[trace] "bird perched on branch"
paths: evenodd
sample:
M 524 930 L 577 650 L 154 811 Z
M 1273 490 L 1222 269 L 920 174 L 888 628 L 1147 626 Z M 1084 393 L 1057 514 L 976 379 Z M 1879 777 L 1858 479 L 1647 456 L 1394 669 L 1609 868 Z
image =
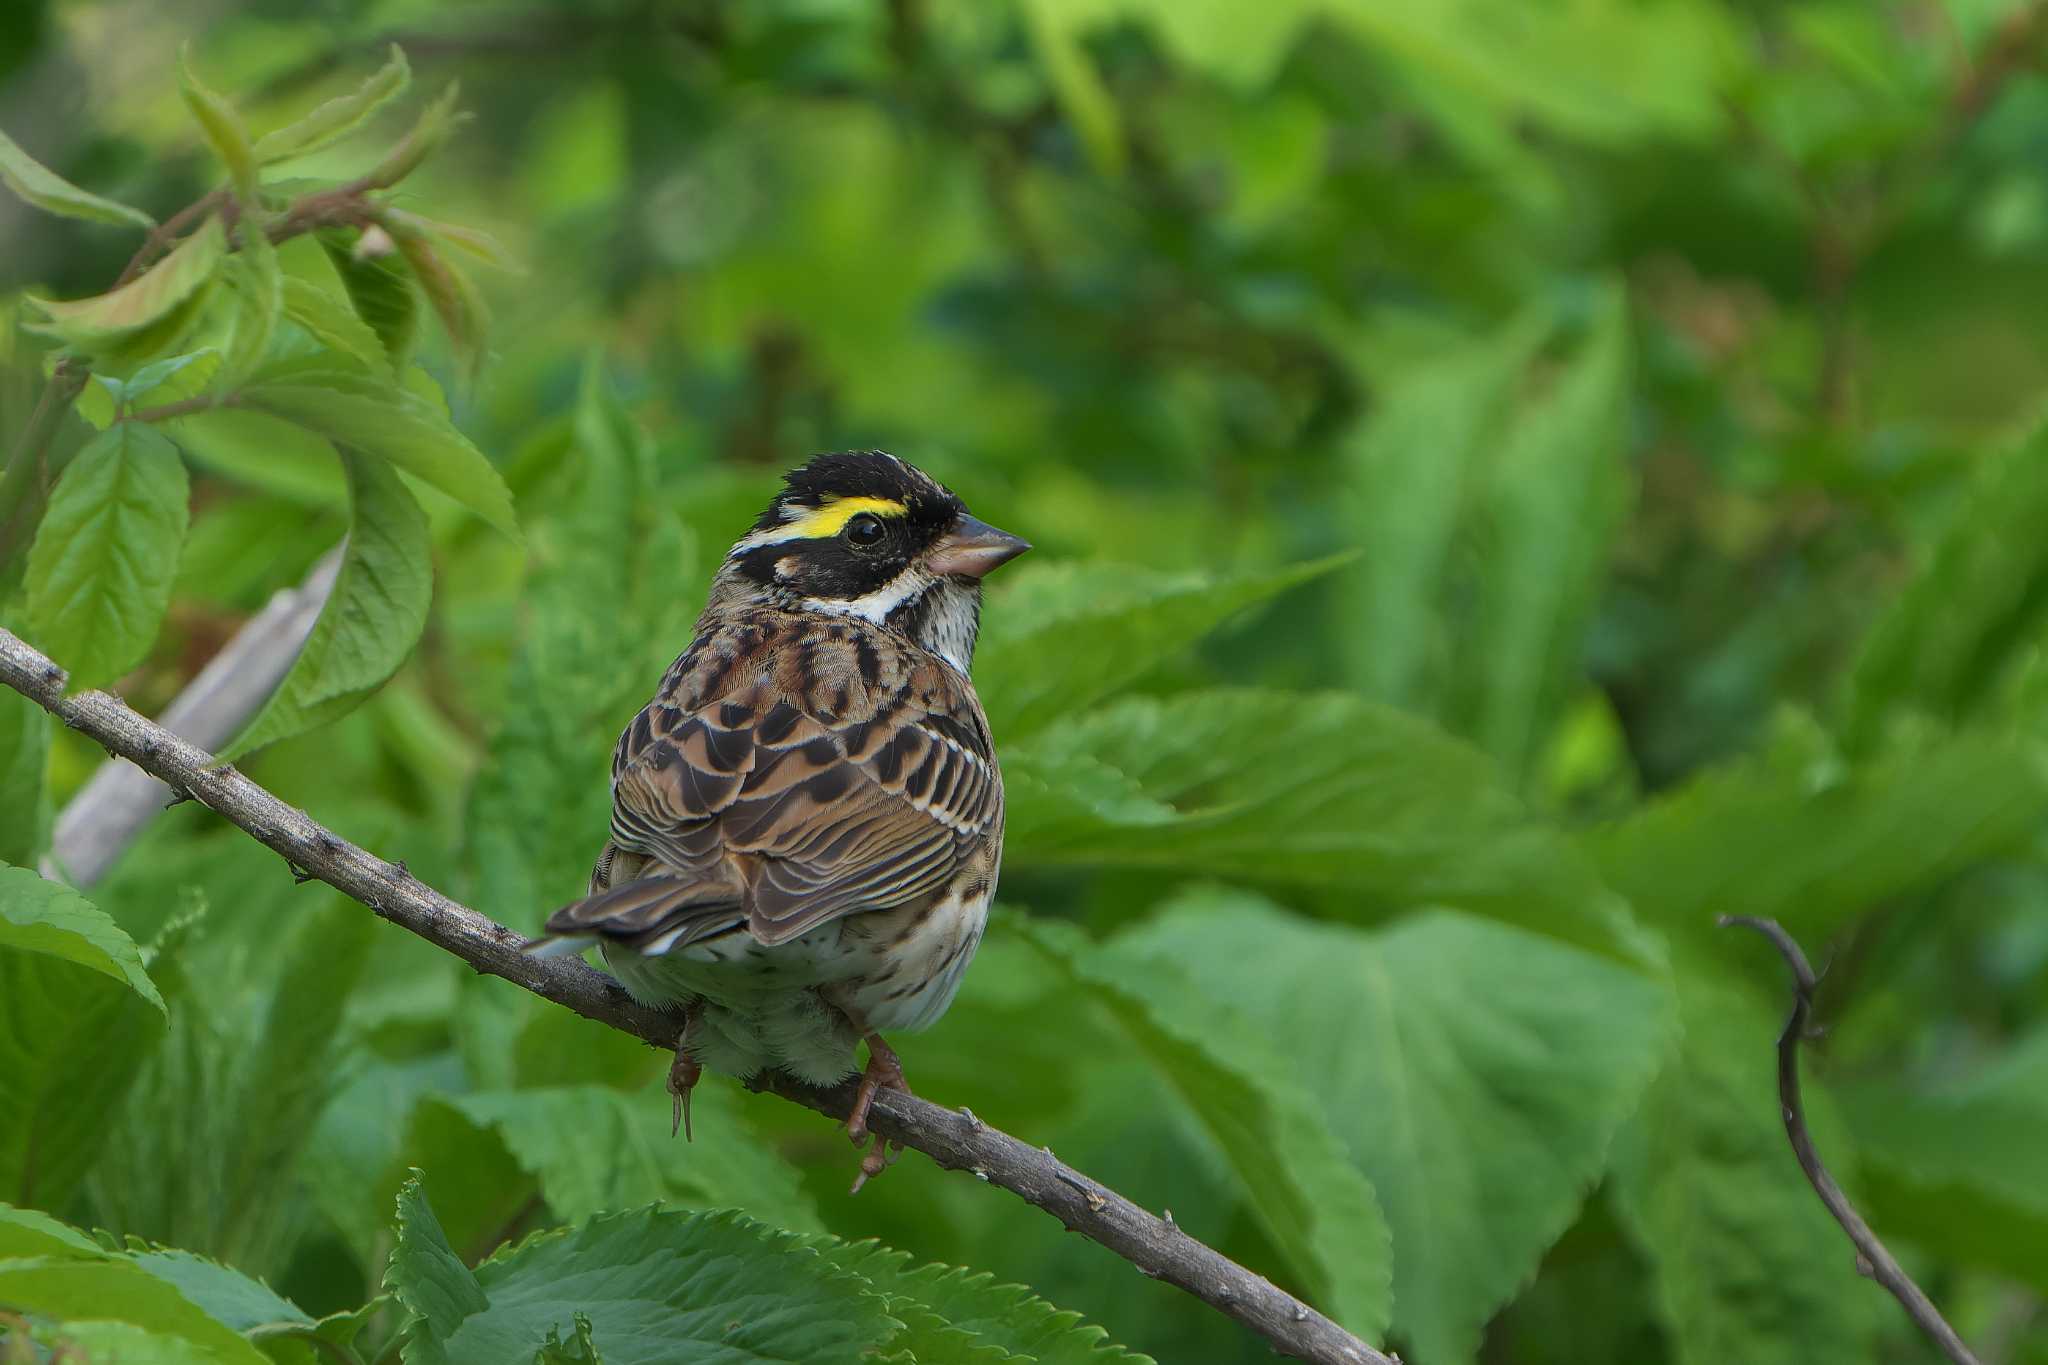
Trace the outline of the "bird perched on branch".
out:
M 822 454 L 786 476 L 785 487 L 723 560 L 693 639 L 614 750 L 612 832 L 592 875 L 589 895 L 550 916 L 543 953 L 599 944 L 606 962 L 635 999 L 680 1010 L 684 1018 L 669 1085 L 681 1125 L 702 1065 L 746 1079 L 774 1067 L 814 1084 L 833 1084 L 853 1071 L 855 1044 L 865 1040 L 869 1056 L 846 1127 L 859 1144 L 878 1088 L 909 1089 L 884 1033 L 924 1029 L 944 1014 L 980 941 L 1000 866 L 1004 794 L 987 721 L 969 679 L 985 574 L 1029 548 L 1027 542 L 975 519 L 956 495 L 913 466 L 884 452 Z M 866 1151 L 855 1189 L 885 1164 L 879 1141 Z

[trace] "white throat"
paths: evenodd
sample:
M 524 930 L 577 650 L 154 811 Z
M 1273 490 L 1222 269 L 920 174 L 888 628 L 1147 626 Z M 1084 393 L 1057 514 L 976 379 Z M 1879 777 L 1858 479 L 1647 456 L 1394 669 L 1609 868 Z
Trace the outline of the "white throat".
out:
M 854 599 L 803 598 L 802 607 L 822 613 L 854 617 L 903 630 L 918 644 L 943 659 L 965 676 L 970 670 L 978 631 L 979 593 L 950 579 L 935 579 L 919 567 L 909 568 L 881 587 Z

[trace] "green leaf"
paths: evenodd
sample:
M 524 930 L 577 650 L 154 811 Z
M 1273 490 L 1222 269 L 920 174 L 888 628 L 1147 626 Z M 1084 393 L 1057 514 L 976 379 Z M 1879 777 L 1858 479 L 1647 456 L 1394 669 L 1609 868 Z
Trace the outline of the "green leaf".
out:
M 39 645 L 69 670 L 74 687 L 102 686 L 140 663 L 154 641 L 168 605 L 188 518 L 188 481 L 182 460 L 168 439 L 146 425 L 125 421 L 96 436 L 62 471 L 28 557 L 27 621 Z
M 257 161 L 245 127 L 231 104 L 203 84 L 191 67 L 189 43 L 180 53 L 180 90 L 187 107 L 201 127 L 209 144 L 227 169 L 238 198 L 247 206 L 255 204 L 257 185 Z
M 603 1211 L 660 1202 L 737 1208 L 777 1226 L 806 1231 L 820 1226 L 813 1201 L 801 1191 L 796 1172 L 746 1121 L 728 1086 L 702 1085 L 694 1100 L 695 1143 L 671 1135 L 671 1108 L 664 1093 L 630 1093 L 588 1085 L 476 1093 L 451 1097 L 444 1101 L 480 1126 L 497 1128 L 520 1165 L 538 1178 L 551 1210 L 565 1220 L 578 1221 Z
M 514 275 L 526 274 L 525 265 L 492 235 L 472 227 L 444 222 L 386 205 L 380 211 L 380 221 L 408 229 L 458 248 L 479 262 Z
M 17 1204 L 62 1207 L 98 1158 L 108 1139 L 110 1116 L 118 1110 L 137 1073 L 163 1036 L 163 1014 L 153 1011 L 155 988 L 147 997 L 125 977 L 42 950 L 25 951 L 0 947 L 0 1111 L 14 1117 L 0 1127 L 0 1196 Z M 17 877 L 30 874 L 9 870 L 8 887 L 18 891 Z
M 466 118 L 455 109 L 460 87 L 452 83 L 443 93 L 424 108 L 418 120 L 401 141 L 393 147 L 365 177 L 370 184 L 381 187 L 392 186 L 406 178 L 444 143 Z
M 1006 853 L 1012 865 L 1136 867 L 1352 891 L 1362 917 L 1436 905 L 1464 908 L 1642 964 L 1656 957 L 1587 861 L 1563 834 L 1535 818 L 1499 782 L 1485 757 L 1412 716 L 1345 695 L 1232 690 L 1129 699 L 1067 721 L 1002 754 L 1008 799 Z
M 95 351 L 135 337 L 178 314 L 186 306 L 203 297 L 227 252 L 227 238 L 218 218 L 209 216 L 202 225 L 179 243 L 167 256 L 128 284 L 100 295 L 73 301 L 29 300 L 49 319 L 37 327 L 83 350 Z
M 357 316 L 378 336 L 394 368 L 406 363 L 418 334 L 418 296 L 401 255 L 390 249 L 361 255 L 362 237 L 339 230 L 322 231 L 317 238 L 341 280 Z
M 1743 1361 L 1747 1365 L 1860 1365 L 1874 1358 L 1871 1329 L 1882 1293 L 1853 1272 L 1849 1246 L 1800 1173 L 1779 1118 L 1773 1042 L 1782 1023 L 1781 1012 L 1716 979 L 1696 962 L 1680 975 L 1683 1046 L 1618 1145 L 1613 1179 L 1623 1225 L 1656 1274 L 1657 1304 L 1680 1365 Z M 1831 1139 L 1824 1098 L 1809 1079 L 1805 1099 L 1821 1150 L 1838 1180 L 1855 1187 L 1848 1144 Z
M 1627 313 L 1619 291 L 1606 293 L 1591 335 L 1544 399 L 1519 416 L 1490 472 L 1483 499 L 1484 543 L 1477 610 L 1471 638 L 1461 725 L 1520 783 L 1571 688 L 1580 684 L 1586 625 L 1605 570 L 1610 546 L 1633 498 L 1624 433 L 1628 348 Z
M 561 1340 L 559 1327 L 551 1327 L 545 1340 L 536 1355 L 534 1365 L 602 1365 L 602 1355 L 592 1338 L 590 1321 L 583 1313 L 576 1313 L 574 1317 L 570 1340 Z
M 409 1343 L 406 1361 L 444 1359 L 436 1347 L 460 1328 L 466 1318 L 489 1309 L 489 1300 L 475 1276 L 451 1248 L 415 1172 L 399 1193 L 397 1204 L 398 1236 L 385 1271 L 384 1286 L 413 1316 L 414 1343 Z M 412 1346 L 420 1345 L 417 1356 Z
M 1333 570 L 1349 558 L 1341 556 L 1219 578 L 1197 573 L 1169 573 L 1136 567 L 1094 563 L 1025 564 L 1010 572 L 987 610 L 976 657 L 975 682 L 995 733 L 1006 745 L 1113 693 L 1182 651 L 1233 616 Z
M 69 887 L 47 880 L 28 868 L 0 865 L 0 951 L 46 955 L 83 966 L 124 984 L 163 1013 L 165 1003 L 144 968 L 139 949 L 111 917 Z
M 450 496 L 516 540 L 519 533 L 510 494 L 497 470 L 435 405 L 406 388 L 392 389 L 353 373 L 334 369 L 274 366 L 242 393 L 245 406 L 292 422 L 364 454 L 386 460 Z
M 1548 311 L 1532 311 L 1498 333 L 1417 366 L 1383 386 L 1384 398 L 1347 444 L 1346 521 L 1362 548 L 1357 564 L 1342 574 L 1345 629 L 1340 634 L 1352 679 L 1374 699 L 1419 710 L 1439 672 L 1427 667 L 1440 652 L 1440 597 L 1453 540 L 1488 442 L 1497 434 L 1516 380 L 1553 328 Z
M 25 202 L 61 217 L 153 229 L 155 220 L 142 211 L 93 194 L 74 185 L 36 161 L 4 132 L 0 132 L 0 181 Z
M 1987 701 L 2015 662 L 2034 654 L 2048 625 L 2048 540 L 2039 533 L 2048 515 L 2048 424 L 2013 447 L 1987 459 L 1941 534 L 1921 551 L 1919 569 L 1872 626 L 1848 676 L 1842 730 L 1851 749 L 1863 753 L 1879 745 L 1887 724 L 1914 712 L 1952 723 L 1964 722 Z
M 48 844 L 50 811 L 46 780 L 50 731 L 49 714 L 27 697 L 9 690 L 0 692 L 0 862 L 33 868 Z
M 348 301 L 323 288 L 292 275 L 283 280 L 284 315 L 310 333 L 316 340 L 358 362 L 367 373 L 381 379 L 396 379 L 391 356 L 378 334 L 362 319 Z
M 59 1257 L 74 1256 L 98 1260 L 109 1254 L 87 1235 L 41 1212 L 0 1203 L 0 1257 Z
M 335 583 L 319 619 L 286 678 L 245 732 L 220 753 L 225 760 L 333 721 L 351 711 L 386 682 L 409 655 L 424 629 L 432 596 L 433 570 L 427 519 L 399 476 L 388 466 L 360 454 L 343 455 L 351 492 L 352 526 Z
M 2048 753 L 2024 735 L 1967 733 L 1918 744 L 1848 767 L 1831 751 L 1783 743 L 1775 753 L 1719 765 L 1619 821 L 1590 831 L 1583 842 L 1611 885 L 1629 897 L 1646 920 L 1698 935 L 1711 935 L 1718 914 L 1746 914 L 1777 919 L 1802 940 L 1818 941 L 1883 901 L 1924 891 L 2000 850 L 2030 840 L 2048 809 Z
M 221 359 L 219 351 L 210 347 L 200 350 L 155 361 L 136 370 L 126 382 L 119 385 L 122 397 L 131 403 L 147 396 L 158 402 L 169 402 L 193 397 L 205 388 L 219 370 Z
M 911 1315 L 906 1309 L 922 1309 L 988 1353 L 995 1365 L 1027 1359 L 1038 1365 L 1155 1365 L 1151 1357 L 1133 1353 L 1111 1342 L 1104 1328 L 1082 1322 L 1078 1314 L 1056 1308 L 1022 1285 L 997 1283 L 993 1274 L 934 1263 L 915 1267 L 912 1255 L 870 1239 L 850 1243 L 821 1237 L 813 1242 L 833 1264 L 856 1273 L 890 1301 L 890 1312 L 901 1319 Z
M 303 427 L 264 413 L 220 406 L 165 421 L 162 426 L 197 465 L 222 474 L 245 485 L 309 507 L 343 507 L 348 497 L 346 477 L 333 443 Z
M 185 1299 L 204 1310 L 211 1317 L 240 1333 L 262 1325 L 290 1323 L 312 1328 L 315 1320 L 266 1284 L 224 1264 L 180 1250 L 160 1249 L 133 1253 L 127 1258 L 155 1277 L 176 1288 Z
M 1209 1034 L 1284 1039 L 1293 1074 L 1322 1100 L 1323 1119 L 1373 1183 L 1392 1229 L 1394 1326 L 1423 1360 L 1470 1360 L 1484 1322 L 1533 1275 L 1544 1252 L 1568 1227 L 1605 1166 L 1609 1142 L 1654 1075 L 1671 1034 L 1669 996 L 1661 985 L 1601 958 L 1471 917 L 1431 912 L 1374 934 L 1312 922 L 1240 892 L 1195 893 L 1115 941 L 1120 957 L 1178 968 L 1191 980 L 1187 998 L 1212 1010 Z M 1245 1022 L 1214 1021 L 1214 1002 L 1228 1001 Z M 1143 980 L 1145 967 L 1132 967 L 1122 977 Z
M 725 1213 L 681 1214 L 654 1209 L 600 1217 L 574 1229 L 535 1237 L 468 1272 L 447 1245 L 416 1182 L 401 1195 L 399 1236 L 386 1281 L 413 1315 L 404 1358 L 411 1365 L 491 1365 L 532 1358 L 552 1333 L 572 1332 L 578 1312 L 590 1319 L 590 1338 L 608 1365 L 655 1365 L 680 1359 L 853 1360 L 883 1347 L 900 1328 L 860 1278 L 835 1267 L 800 1239 Z
M 1298 1277 L 1313 1287 L 1308 1297 L 1356 1334 L 1378 1338 L 1389 1321 L 1391 1276 L 1388 1227 L 1372 1187 L 1349 1162 L 1306 1089 L 1287 1077 L 1285 1066 L 1249 1033 L 1217 1027 L 1213 1010 L 1170 969 L 1155 963 L 1136 971 L 1090 945 L 1072 926 L 1015 921 L 1026 937 L 1108 1010 L 1221 1151 L 1250 1210 Z
M 410 84 L 410 70 L 402 49 L 393 43 L 385 64 L 350 93 L 324 102 L 293 123 L 267 133 L 256 141 L 252 152 L 259 163 L 266 164 L 312 153 L 343 139 L 365 125 L 384 105 L 404 92 Z
M 53 1350 L 50 1359 L 58 1361 L 90 1361 L 94 1365 L 218 1365 L 222 1358 L 209 1348 L 179 1337 L 152 1332 L 123 1321 L 73 1321 L 45 1327 L 36 1336 Z
M 573 422 L 577 460 L 555 506 L 558 514 L 541 522 L 524 599 L 527 609 L 510 675 L 511 703 L 470 796 L 468 859 L 485 903 L 533 907 L 534 927 L 549 908 L 583 893 L 599 846 L 591 837 L 609 822 L 608 752 L 686 636 L 694 604 L 674 591 L 692 557 L 690 544 L 669 526 L 648 524 L 651 476 L 643 443 L 592 363 L 586 368 Z M 587 609 L 592 600 L 623 604 L 609 620 Z
M 228 392 L 236 389 L 267 360 L 279 323 L 284 315 L 284 279 L 276 249 L 258 223 L 245 218 L 240 232 L 241 248 L 224 271 L 237 296 L 232 330 L 221 367 L 220 387 Z
M 1836 1093 L 1873 1195 L 1864 1210 L 1888 1242 L 1906 1238 L 1946 1260 L 1988 1267 L 2048 1290 L 2048 1151 L 2038 1139 L 2048 1128 L 2048 1028 L 2038 1026 L 1989 1063 L 1965 1075 L 1922 1086 L 1893 1079 L 1841 1086 Z
M 265 1357 L 245 1339 L 182 1296 L 176 1288 L 122 1257 L 101 1259 L 32 1257 L 0 1261 L 0 1303 L 63 1323 L 73 1319 L 120 1322 L 153 1333 L 177 1338 L 205 1350 L 200 1359 L 224 1365 L 268 1365 Z
M 407 226 L 402 220 L 387 217 L 384 222 L 417 283 L 447 332 L 456 356 L 465 373 L 473 376 L 483 357 L 488 320 L 487 306 L 471 281 L 442 258 L 430 237 Z

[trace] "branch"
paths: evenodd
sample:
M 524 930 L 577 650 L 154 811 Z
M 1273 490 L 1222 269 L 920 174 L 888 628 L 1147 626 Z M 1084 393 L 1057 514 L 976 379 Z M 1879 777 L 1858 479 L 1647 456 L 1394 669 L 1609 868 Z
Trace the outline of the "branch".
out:
M 1798 1067 L 1798 1045 L 1806 1037 L 1817 978 L 1800 945 L 1774 919 L 1723 915 L 1716 921 L 1722 926 L 1748 927 L 1772 941 L 1792 971 L 1794 983 L 1792 1010 L 1777 1041 L 1779 1097 L 1787 1133 L 1799 1164 L 1827 1210 L 1842 1227 L 1856 1249 L 1858 1270 L 1874 1279 L 1898 1300 L 1918 1328 L 1956 1365 L 1979 1365 L 1978 1360 L 1915 1282 L 1900 1267 L 1829 1174 L 1813 1144 L 1804 1115 Z
M 212 809 L 299 868 L 472 966 L 664 1050 L 676 1047 L 679 1024 L 674 1016 L 635 1002 L 615 980 L 574 958 L 536 958 L 522 951 L 528 940 L 417 880 L 406 870 L 342 839 L 228 765 L 215 766 L 211 755 L 132 711 L 119 698 L 97 690 L 66 697 L 64 670 L 9 632 L 0 628 L 0 681 L 35 701 L 69 726 Z M 952 1111 L 899 1092 L 884 1091 L 875 1098 L 869 1127 L 891 1141 L 922 1151 L 943 1168 L 965 1171 L 1008 1190 L 1129 1261 L 1142 1273 L 1174 1285 L 1240 1322 L 1286 1355 L 1321 1365 L 1398 1365 L 1290 1294 L 1108 1188 L 963 1110 Z M 821 1090 L 772 1074 L 760 1087 L 840 1120 L 851 1110 L 852 1084 Z
M 202 748 L 214 748 L 239 731 L 282 681 L 313 627 L 340 567 L 339 548 L 322 557 L 299 586 L 279 590 L 259 613 L 245 622 L 162 712 L 159 724 Z M 79 889 L 88 889 L 99 880 L 173 796 L 169 788 L 132 765 L 110 760 L 101 766 L 59 814 L 43 870 L 48 877 L 62 875 Z

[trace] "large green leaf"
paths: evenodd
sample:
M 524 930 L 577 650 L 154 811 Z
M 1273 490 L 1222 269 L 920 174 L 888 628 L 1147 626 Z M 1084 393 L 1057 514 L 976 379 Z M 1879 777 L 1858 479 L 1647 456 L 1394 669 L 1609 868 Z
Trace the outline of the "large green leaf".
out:
M 97 436 L 67 465 L 56 486 L 28 557 L 28 625 L 40 646 L 70 671 L 72 686 L 100 686 L 139 664 L 155 639 L 169 601 L 188 520 L 189 485 L 182 460 L 169 440 L 145 425 L 124 421 Z
M 1424 1361 L 1471 1360 L 1484 1322 L 1532 1275 L 1605 1167 L 1609 1142 L 1656 1072 L 1671 1037 L 1669 1000 L 1661 985 L 1601 958 L 1470 917 L 1435 912 L 1374 934 L 1307 920 L 1240 892 L 1199 892 L 1116 940 L 1124 959 L 1184 970 L 1217 1035 L 1239 1029 L 1284 1042 L 1293 1077 L 1321 1099 L 1325 1120 L 1377 1191 L 1392 1231 L 1394 1328 Z
M 518 530 L 510 495 L 500 474 L 435 404 L 404 387 L 394 388 L 353 371 L 291 364 L 272 367 L 241 393 L 241 402 L 252 409 L 291 421 L 343 445 L 389 462 L 442 491 L 516 539 Z
M 294 122 L 265 134 L 254 143 L 253 154 L 257 162 L 265 164 L 315 152 L 357 131 L 387 103 L 404 92 L 410 82 L 410 70 L 402 49 L 393 43 L 386 63 L 351 92 L 325 101 Z
M 82 1257 L 96 1260 L 109 1254 L 91 1238 L 68 1225 L 35 1210 L 18 1208 L 0 1202 L 0 1257 Z
M 1888 721 L 1917 711 L 1951 723 L 1966 720 L 2008 673 L 2011 662 L 2034 652 L 2048 624 L 2048 540 L 2039 530 L 2048 520 L 2048 424 L 2014 447 L 1989 458 L 1939 537 L 1921 550 L 1919 570 L 1871 627 L 1848 678 L 1843 730 L 1849 744 L 1860 752 L 1878 745 Z
M 1140 867 L 1354 891 L 1365 915 L 1439 904 L 1468 909 L 1638 961 L 1647 959 L 1622 906 L 1567 838 L 1533 816 L 1499 782 L 1485 757 L 1417 718 L 1348 695 L 1232 690 L 1123 701 L 1073 719 L 1003 753 L 1008 802 L 1006 855 L 1015 866 L 1083 865 Z
M 2048 1027 L 2037 1027 L 1991 1063 L 1961 1077 L 1922 1087 L 1888 1079 L 1840 1087 L 1838 1097 L 1875 1196 L 1866 1211 L 1886 1239 L 1907 1238 L 1947 1259 L 1990 1267 L 2048 1291 L 2048 1148 L 2039 1139 L 2048 1129 Z
M 165 1003 L 144 968 L 139 949 L 110 916 L 68 886 L 48 880 L 28 868 L 0 865 L 0 952 L 40 954 L 81 965 L 124 984 L 162 1013 Z
M 154 220 L 142 211 L 93 194 L 72 184 L 34 159 L 5 133 L 0 133 L 0 181 L 24 201 L 53 214 L 69 218 L 148 228 L 154 227 Z
M 537 1177 L 551 1209 L 564 1220 L 577 1221 L 602 1212 L 662 1201 L 697 1207 L 735 1207 L 779 1227 L 805 1231 L 819 1226 L 815 1206 L 800 1188 L 796 1171 L 745 1122 L 728 1086 L 716 1082 L 699 1088 L 692 1117 L 698 1140 L 687 1142 L 671 1134 L 671 1108 L 661 1093 L 628 1093 L 593 1085 L 477 1093 L 451 1097 L 444 1101 L 479 1125 L 497 1128 L 520 1165 Z
M 209 912 L 181 950 L 159 952 L 152 964 L 172 1005 L 170 1035 L 148 1064 L 138 1068 L 135 1089 L 115 1122 L 102 1121 L 106 1142 L 88 1187 L 94 1218 L 103 1224 L 251 1269 L 272 1270 L 306 1231 L 311 1211 L 300 1187 L 299 1163 L 321 1111 L 334 1096 L 344 1014 L 378 929 L 376 919 L 325 888 L 296 890 L 273 856 L 262 851 L 245 855 L 220 854 L 222 881 L 241 897 Z M 174 1182 L 155 1178 L 164 1169 L 180 1173 Z M 268 884 L 251 873 L 259 864 Z
M 586 370 L 576 412 L 574 483 L 557 503 L 557 515 L 537 527 L 533 575 L 524 596 L 525 617 L 511 671 L 510 704 L 470 797 L 470 854 L 483 904 L 530 908 L 535 926 L 548 909 L 583 892 L 609 822 L 608 757 L 618 734 L 648 697 L 687 634 L 695 604 L 675 586 L 690 579 L 691 546 L 669 521 L 649 523 L 649 468 L 643 443 L 592 363 Z M 612 604 L 606 613 L 590 610 L 593 601 Z
M 1345 618 L 1340 638 L 1353 680 L 1378 701 L 1416 707 L 1436 673 L 1428 664 L 1445 662 L 1440 595 L 1453 541 L 1486 440 L 1497 432 L 1516 379 L 1553 327 L 1548 311 L 1531 313 L 1497 334 L 1416 366 L 1387 385 L 1385 399 L 1347 444 L 1346 525 L 1361 547 L 1358 563 L 1343 574 Z
M 28 698 L 10 690 L 0 692 L 0 862 L 23 867 L 34 866 L 47 845 L 50 812 L 46 781 L 51 723 L 47 711 Z
M 1801 1174 L 1781 1123 L 1776 1090 L 1774 1040 L 1783 1021 L 1781 1010 L 1725 983 L 1694 959 L 1681 975 L 1682 1047 L 1618 1145 L 1614 1181 L 1624 1225 L 1656 1275 L 1658 1308 L 1682 1365 L 1851 1365 L 1872 1360 L 1871 1327 L 1883 1303 L 1882 1290 L 1854 1273 L 1851 1249 Z M 1824 1157 L 1838 1179 L 1853 1186 L 1854 1161 L 1828 1119 L 1824 1096 L 1808 1080 L 1806 1099 Z
M 1108 1011 L 1214 1141 L 1235 1178 L 1246 1205 L 1302 1282 L 1312 1286 L 1307 1296 L 1353 1332 L 1374 1339 L 1384 1332 L 1390 1315 L 1389 1231 L 1373 1187 L 1346 1158 L 1305 1086 L 1288 1074 L 1286 1064 L 1251 1033 L 1219 1026 L 1214 1007 L 1166 964 L 1119 959 L 1092 946 L 1071 925 L 1011 921 Z
M 974 670 L 977 689 L 997 735 L 1005 745 L 1107 696 L 1166 661 L 1233 616 L 1345 563 L 1342 557 L 1223 577 L 1095 563 L 1025 564 L 1008 571 L 987 607 Z
M 21 1204 L 61 1207 L 95 1164 L 109 1137 L 110 1119 L 163 1034 L 162 1014 L 122 977 L 42 951 L 22 951 L 0 948 L 0 1111 L 13 1117 L 0 1127 L 0 1197 Z
M 62 1323 L 74 1319 L 121 1322 L 146 1331 L 187 1341 L 206 1352 L 197 1358 L 221 1365 L 269 1365 L 264 1355 L 244 1338 L 184 1297 L 175 1286 L 123 1258 L 42 1257 L 0 1260 L 0 1303 Z
M 403 663 L 424 630 L 432 594 L 433 568 L 427 519 L 397 473 L 381 462 L 352 452 L 342 456 L 351 491 L 352 525 L 339 571 L 322 614 L 283 683 L 243 734 L 221 754 L 229 759 L 340 718 L 377 690 Z
M 33 301 L 49 320 L 41 328 L 86 351 L 97 351 L 133 337 L 170 316 L 182 306 L 194 300 L 212 282 L 227 251 L 227 238 L 218 218 L 210 216 L 163 259 L 128 284 L 101 295 L 74 301 Z
M 224 1357 L 208 1347 L 179 1336 L 149 1330 L 126 1322 L 99 1320 L 65 1322 L 44 1328 L 37 1336 L 54 1351 L 50 1359 L 91 1361 L 94 1365 L 220 1365 Z
M 1722 765 L 1614 823 L 1591 830 L 1583 841 L 1611 885 L 1628 896 L 1645 918 L 1695 935 L 1709 934 L 1719 913 L 1777 918 L 1802 939 L 1817 940 L 1888 899 L 1920 892 L 1989 855 L 2029 840 L 2048 811 L 2048 754 L 2024 734 L 1964 733 L 1930 740 L 1851 766 L 1823 746 L 1795 739 L 1766 755 Z
M 608 1365 L 654 1365 L 681 1359 L 710 1362 L 855 1360 L 886 1345 L 901 1328 L 860 1277 L 836 1267 L 800 1239 L 724 1213 L 681 1214 L 652 1209 L 595 1218 L 575 1229 L 537 1236 L 469 1271 L 449 1248 L 416 1182 L 401 1193 L 399 1237 L 385 1281 L 413 1316 L 404 1356 L 409 1365 L 496 1365 L 530 1359 L 551 1333 L 574 1334 L 577 1313 L 590 1321 L 590 1338 Z
M 822 1237 L 814 1242 L 832 1263 L 857 1273 L 891 1301 L 890 1312 L 906 1318 L 919 1309 L 937 1316 L 951 1332 L 963 1334 L 975 1345 L 990 1351 L 991 1365 L 1010 1365 L 1028 1359 L 1038 1365 L 1154 1365 L 1151 1359 L 1113 1344 L 1102 1327 L 1080 1321 L 1077 1314 L 1056 1308 L 1021 1285 L 998 1283 L 990 1273 L 939 1264 L 916 1265 L 913 1256 L 871 1240 L 848 1243 Z
M 1628 346 L 1627 314 L 1617 290 L 1603 297 L 1592 333 L 1542 401 L 1519 414 L 1490 470 L 1482 499 L 1477 601 L 1459 706 L 1460 728 L 1498 758 L 1512 777 L 1525 775 L 1559 708 L 1580 676 L 1585 631 L 1611 545 L 1633 494 L 1624 441 Z

